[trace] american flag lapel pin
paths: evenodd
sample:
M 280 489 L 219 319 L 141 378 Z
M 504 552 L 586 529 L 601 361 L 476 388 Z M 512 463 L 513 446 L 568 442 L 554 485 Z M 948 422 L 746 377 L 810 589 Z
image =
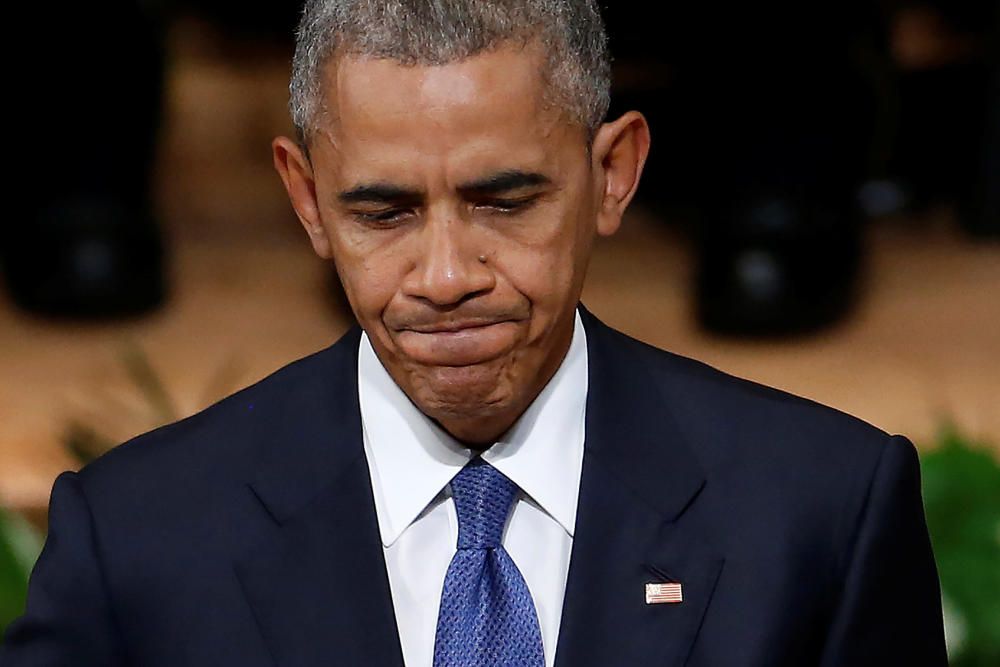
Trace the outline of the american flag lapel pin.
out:
M 645 583 L 645 598 L 646 604 L 673 604 L 683 602 L 682 583 L 676 582 Z

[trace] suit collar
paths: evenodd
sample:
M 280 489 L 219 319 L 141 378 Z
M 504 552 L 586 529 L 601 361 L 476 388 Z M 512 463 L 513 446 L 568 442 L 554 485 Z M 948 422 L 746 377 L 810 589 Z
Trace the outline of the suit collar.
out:
M 707 543 L 691 513 L 706 482 L 704 471 L 668 400 L 681 376 L 667 368 L 650 368 L 656 362 L 668 363 L 675 357 L 649 348 L 611 329 L 583 309 L 589 344 L 590 382 L 587 411 L 587 431 L 578 515 L 556 655 L 556 667 L 584 667 L 614 664 L 651 664 L 680 667 L 690 653 L 723 565 L 722 557 Z M 680 582 L 684 600 L 678 604 L 646 605 L 644 595 L 645 583 Z
M 706 483 L 704 471 L 695 454 L 695 449 L 680 427 L 672 406 L 649 365 L 650 353 L 664 355 L 661 351 L 651 351 L 644 345 L 610 328 L 581 306 L 581 312 L 589 335 L 590 387 L 588 396 L 586 454 L 600 463 L 636 496 L 660 514 L 667 521 L 676 519 Z M 666 374 L 666 381 L 677 381 Z
M 254 478 L 250 482 L 251 488 L 276 521 L 282 523 L 301 509 L 319 493 L 337 480 L 363 456 L 357 386 L 357 351 L 362 329 L 356 325 L 330 347 L 295 363 L 302 371 L 296 381 L 287 384 L 288 393 L 277 398 L 281 406 L 271 417 L 269 432 L 261 434 L 262 449 Z
M 299 361 L 286 371 L 297 374 L 278 389 L 284 392 L 275 397 L 266 433 L 261 434 L 262 451 L 256 474 L 249 486 L 269 516 L 258 545 L 235 561 L 235 571 L 273 661 L 281 667 L 327 664 L 362 664 L 380 667 L 404 667 L 399 642 L 386 639 L 398 636 L 387 575 L 377 528 L 373 497 L 363 450 L 357 388 L 357 353 L 361 330 L 355 326 L 330 348 Z

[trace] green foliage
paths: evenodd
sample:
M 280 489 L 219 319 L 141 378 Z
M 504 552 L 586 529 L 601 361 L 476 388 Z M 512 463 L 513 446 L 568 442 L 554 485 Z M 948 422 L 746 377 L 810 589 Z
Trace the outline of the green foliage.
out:
M 964 439 L 951 428 L 946 427 L 937 445 L 922 456 L 923 494 L 928 525 L 935 551 L 945 601 L 950 663 L 953 667 L 993 667 L 1000 664 L 1000 466 L 988 446 Z
M 29 573 L 41 549 L 41 540 L 35 530 L 21 518 L 7 512 L 0 508 L 0 642 L 2 642 L 3 631 L 9 623 L 23 612 Z

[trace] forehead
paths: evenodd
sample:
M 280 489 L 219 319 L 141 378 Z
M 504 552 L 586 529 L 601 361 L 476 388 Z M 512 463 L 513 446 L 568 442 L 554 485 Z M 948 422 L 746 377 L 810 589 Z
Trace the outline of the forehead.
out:
M 552 162 L 567 145 L 584 149 L 583 132 L 561 111 L 546 104 L 543 55 L 539 47 L 510 45 L 444 65 L 404 65 L 391 60 L 342 56 L 329 63 L 324 73 L 325 117 L 316 143 L 323 144 L 345 177 L 415 178 L 423 171 L 433 171 L 441 177 L 468 176 L 470 172 L 509 167 L 539 167 Z

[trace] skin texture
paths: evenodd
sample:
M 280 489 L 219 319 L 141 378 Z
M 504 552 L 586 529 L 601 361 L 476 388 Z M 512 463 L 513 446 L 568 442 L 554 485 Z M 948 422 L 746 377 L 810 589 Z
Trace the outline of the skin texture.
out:
M 352 309 L 383 365 L 416 406 L 469 447 L 489 447 L 514 423 L 558 369 L 571 341 L 574 318 L 595 236 L 614 234 L 636 189 L 649 145 L 648 125 L 635 111 L 598 128 L 588 152 L 587 132 L 544 101 L 543 57 L 536 44 L 504 46 L 454 63 L 437 66 L 405 66 L 393 61 L 343 56 L 329 61 L 324 72 L 324 116 L 305 154 L 292 138 L 278 137 L 272 144 L 275 165 L 317 255 L 334 261 Z

